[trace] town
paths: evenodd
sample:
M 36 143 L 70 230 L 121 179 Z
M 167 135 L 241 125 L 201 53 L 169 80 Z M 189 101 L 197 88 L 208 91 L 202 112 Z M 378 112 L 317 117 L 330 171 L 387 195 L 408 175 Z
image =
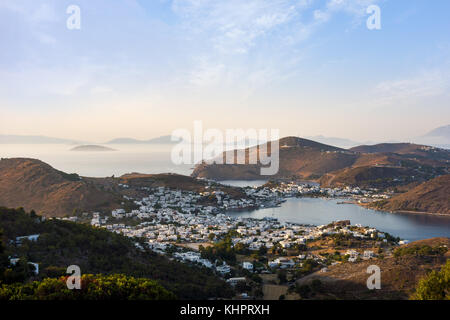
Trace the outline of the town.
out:
M 391 254 L 391 247 L 408 242 L 369 227 L 358 225 L 351 226 L 350 221 L 342 221 L 332 222 L 328 225 L 316 226 L 284 222 L 272 217 L 261 219 L 245 218 L 233 216 L 233 211 L 278 206 L 289 197 L 313 196 L 336 197 L 358 202 L 367 202 L 373 199 L 388 198 L 388 194 L 380 194 L 373 190 L 363 190 L 359 188 L 325 189 L 315 185 L 291 182 L 284 182 L 256 187 L 244 187 L 245 198 L 235 199 L 211 182 L 210 188 L 203 192 L 176 190 L 163 187 L 153 188 L 139 187 L 148 195 L 140 199 L 134 199 L 124 195 L 124 200 L 133 201 L 136 208 L 128 211 L 122 208 L 113 210 L 110 214 L 88 213 L 62 219 L 87 223 L 138 240 L 135 246 L 143 250 L 145 246 L 155 252 L 176 260 L 212 270 L 242 292 L 241 298 L 261 295 L 264 279 L 279 278 L 279 282 L 288 281 L 287 274 L 292 282 L 299 277 L 315 271 L 326 272 L 328 266 L 345 262 L 353 262 Z M 129 189 L 129 185 L 121 185 L 120 188 Z M 205 203 L 205 198 L 214 200 Z

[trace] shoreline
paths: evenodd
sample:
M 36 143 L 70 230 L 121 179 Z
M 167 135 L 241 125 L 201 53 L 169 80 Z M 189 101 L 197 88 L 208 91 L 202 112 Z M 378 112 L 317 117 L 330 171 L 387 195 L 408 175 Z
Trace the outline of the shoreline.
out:
M 437 213 L 431 212 L 418 211 L 406 210 L 383 210 L 376 208 L 370 207 L 369 205 L 371 204 L 363 204 L 355 202 L 353 203 L 356 204 L 362 207 L 369 209 L 383 212 L 394 213 L 410 214 L 423 215 L 438 216 L 445 217 L 449 217 L 450 219 L 450 214 Z

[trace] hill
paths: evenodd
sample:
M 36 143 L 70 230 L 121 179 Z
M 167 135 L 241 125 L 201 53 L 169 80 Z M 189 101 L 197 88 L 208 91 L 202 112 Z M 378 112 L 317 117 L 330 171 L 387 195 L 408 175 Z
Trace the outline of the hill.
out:
M 106 230 L 72 222 L 53 219 L 44 219 L 34 214 L 28 214 L 21 210 L 0 208 L 0 229 L 3 229 L 3 239 L 6 246 L 4 255 L 16 257 L 39 264 L 40 275 L 32 277 L 33 280 L 41 280 L 47 277 L 56 277 L 65 275 L 68 265 L 79 265 L 82 274 L 102 274 L 106 275 L 123 274 L 129 276 L 156 280 L 168 290 L 174 293 L 179 299 L 206 299 L 212 297 L 229 297 L 231 291 L 224 281 L 214 276 L 210 270 L 186 265 L 156 254 L 145 248 L 144 242 L 136 238 L 132 239 Z M 14 269 L 0 275 L 6 283 L 21 281 L 26 281 L 28 278 L 23 269 Z M 15 237 L 39 233 L 37 241 L 24 240 L 20 246 L 15 245 Z M 144 249 L 138 248 L 137 243 Z
M 275 177 L 291 178 L 296 179 L 313 179 L 319 177 L 327 172 L 337 170 L 351 165 L 357 158 L 357 154 L 343 149 L 319 143 L 314 141 L 295 137 L 287 137 L 279 140 L 279 157 L 280 161 L 279 172 Z M 260 170 L 262 164 L 211 164 L 203 163 L 196 166 L 191 176 L 198 177 L 209 178 L 219 180 L 244 180 L 261 179 Z M 259 152 L 261 145 L 245 149 L 246 157 L 246 163 L 248 163 L 250 158 Z M 223 160 L 227 157 L 233 157 L 232 151 L 223 153 Z M 270 153 L 270 144 L 268 149 Z
M 356 186 L 367 188 L 378 188 L 382 189 L 394 186 L 398 184 L 407 184 L 416 181 L 412 178 L 416 173 L 416 171 L 407 168 L 397 167 L 371 166 L 364 166 L 360 167 L 347 168 L 334 172 L 326 174 L 319 180 L 321 187 L 333 187 Z
M 444 138 L 448 141 L 450 141 L 450 125 L 445 125 L 447 126 L 442 126 L 432 130 L 423 136 L 426 137 L 439 137 Z
M 404 193 L 395 196 L 387 201 L 374 204 L 380 209 L 392 211 L 410 211 L 436 213 L 450 215 L 450 175 L 445 175 L 423 183 Z
M 114 191 L 110 184 L 108 184 L 109 178 L 99 179 L 82 178 L 76 174 L 68 174 L 53 168 L 44 162 L 35 159 L 15 158 L 13 159 L 4 159 L 0 160 L 0 205 L 8 207 L 23 207 L 27 210 L 35 210 L 39 213 L 46 216 L 65 216 L 72 213 L 75 209 L 81 212 L 85 211 L 108 210 L 119 207 L 122 197 Z
M 0 135 L 0 144 L 75 144 L 80 143 L 79 141 L 66 139 L 42 136 L 33 136 L 13 135 Z
M 270 178 L 309 180 L 322 181 L 326 186 L 349 184 L 369 185 L 372 181 L 389 179 L 393 181 L 409 183 L 409 179 L 404 179 L 409 175 L 418 181 L 424 181 L 438 175 L 448 172 L 450 157 L 450 151 L 426 146 L 404 143 L 382 144 L 371 146 L 360 146 L 347 150 L 305 139 L 294 137 L 288 137 L 279 140 L 279 172 Z M 191 176 L 222 180 L 248 180 L 266 178 L 260 175 L 261 164 L 219 164 L 209 161 L 197 165 Z M 259 150 L 260 146 L 245 149 L 246 161 Z M 233 157 L 233 150 L 223 154 L 223 159 L 229 156 Z M 389 167 L 392 169 L 382 169 L 378 167 Z
M 35 159 L 14 158 L 0 160 L 0 206 L 11 207 L 23 207 L 27 210 L 34 210 L 39 214 L 49 217 L 62 217 L 73 214 L 75 210 L 79 213 L 86 212 L 109 212 L 113 209 L 130 207 L 130 201 L 124 199 L 124 196 L 137 197 L 149 196 L 147 191 L 141 187 L 153 188 L 162 187 L 197 192 L 204 192 L 210 187 L 208 182 L 177 174 L 148 174 L 132 173 L 117 177 L 95 178 L 81 177 L 76 174 L 69 174 L 55 169 L 43 162 Z M 245 193 L 239 188 L 215 184 L 211 187 L 216 187 L 236 199 L 245 198 Z M 131 188 L 121 188 L 118 184 L 126 184 Z
M 393 256 L 352 263 L 344 263 L 330 266 L 326 272 L 316 272 L 299 280 L 296 286 L 308 286 L 309 291 L 303 287 L 302 292 L 310 292 L 302 298 L 307 299 L 340 299 L 363 300 L 382 299 L 386 300 L 409 299 L 414 293 L 420 280 L 432 270 L 439 270 L 450 257 L 448 249 L 450 242 L 450 238 L 434 238 L 414 242 L 402 246 L 395 250 Z M 367 269 L 371 265 L 377 265 L 381 271 L 381 290 L 368 290 L 366 283 L 368 278 Z
M 107 142 L 106 144 L 175 144 L 179 142 L 180 141 L 172 141 L 172 136 L 168 135 L 164 136 L 163 136 L 147 140 L 140 140 L 132 138 L 117 138 Z
M 322 135 L 315 135 L 317 136 L 312 136 L 306 137 L 307 139 L 319 142 L 324 144 L 336 146 L 343 148 L 348 148 L 358 146 L 362 144 L 363 143 L 358 142 L 348 139 L 336 137 L 326 137 Z
M 368 145 L 359 146 L 349 149 L 350 150 L 355 152 L 364 153 L 393 153 L 401 155 L 405 155 L 414 156 L 422 158 L 433 159 L 449 159 L 449 151 L 434 147 L 428 146 L 409 143 L 382 143 L 384 144 Z

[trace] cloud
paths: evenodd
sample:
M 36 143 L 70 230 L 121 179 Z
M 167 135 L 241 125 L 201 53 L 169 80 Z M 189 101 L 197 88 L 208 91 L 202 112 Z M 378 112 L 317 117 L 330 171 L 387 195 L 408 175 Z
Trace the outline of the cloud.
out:
M 450 81 L 449 68 L 439 68 L 421 72 L 408 78 L 384 81 L 378 84 L 375 88 L 375 94 L 378 98 L 379 103 L 384 104 L 389 104 L 412 101 L 416 101 L 420 99 L 438 96 L 445 94 L 450 90 Z
M 311 3 L 310 1 L 274 0 L 269 1 L 253 0 L 242 1 L 238 0 L 219 1 L 213 0 L 174 0 L 172 6 L 173 12 L 183 19 L 186 30 L 194 34 L 198 34 L 207 35 L 212 44 L 213 48 L 223 53 L 236 54 L 241 54 L 246 53 L 254 46 L 257 39 L 266 35 L 291 22 L 298 17 L 299 13 Z

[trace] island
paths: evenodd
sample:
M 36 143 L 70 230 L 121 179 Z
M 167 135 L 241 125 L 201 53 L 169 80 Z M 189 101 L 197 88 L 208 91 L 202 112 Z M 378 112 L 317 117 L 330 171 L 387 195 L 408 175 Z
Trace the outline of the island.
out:
M 80 145 L 82 146 L 77 146 L 71 149 L 70 151 L 74 151 L 91 152 L 98 152 L 113 151 L 117 151 L 117 150 L 107 147 L 96 145 Z

